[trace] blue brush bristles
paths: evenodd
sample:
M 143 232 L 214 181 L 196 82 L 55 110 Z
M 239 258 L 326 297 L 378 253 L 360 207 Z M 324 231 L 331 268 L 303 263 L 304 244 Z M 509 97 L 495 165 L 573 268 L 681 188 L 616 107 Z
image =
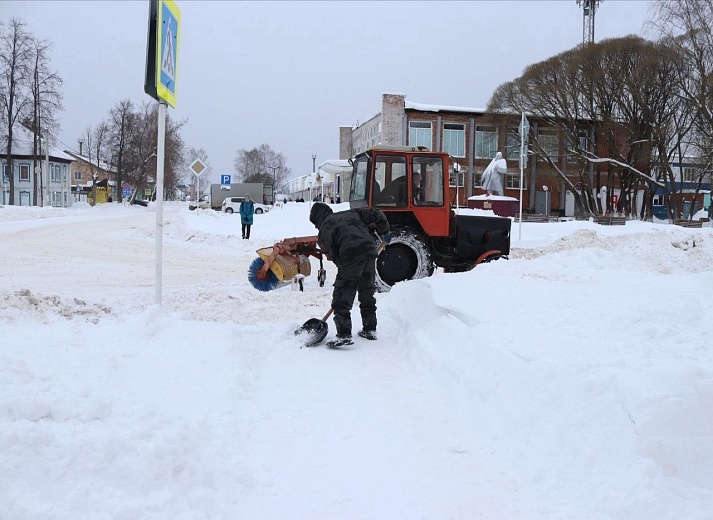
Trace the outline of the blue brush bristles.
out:
M 265 292 L 275 289 L 280 285 L 280 282 L 276 275 L 271 271 L 267 272 L 268 276 L 263 281 L 257 277 L 257 273 L 261 270 L 265 263 L 264 263 L 263 259 L 258 257 L 250 265 L 248 269 L 248 280 L 255 289 Z

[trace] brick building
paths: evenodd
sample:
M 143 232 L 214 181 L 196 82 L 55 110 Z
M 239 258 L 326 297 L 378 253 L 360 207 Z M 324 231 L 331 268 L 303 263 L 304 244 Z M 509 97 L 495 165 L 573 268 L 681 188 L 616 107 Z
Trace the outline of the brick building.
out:
M 480 183 L 484 171 L 499 150 L 507 161 L 508 171 L 504 178 L 505 195 L 520 199 L 520 175 L 519 164 L 520 142 L 517 130 L 521 120 L 521 114 L 490 113 L 483 109 L 421 104 L 407 101 L 404 94 L 382 94 L 382 111 L 354 127 L 340 127 L 340 159 L 348 159 L 374 145 L 425 146 L 431 150 L 447 152 L 460 163 L 461 171 L 459 178 L 452 176 L 451 185 L 459 184 L 459 205 L 466 205 L 467 197 L 484 193 Z M 523 208 L 527 211 L 537 213 L 551 213 L 561 216 L 574 216 L 574 199 L 559 176 L 545 160 L 535 160 L 531 157 L 524 175 Z M 553 162 L 567 172 L 567 155 L 559 131 L 541 124 L 536 118 L 530 118 L 530 133 L 534 134 Z M 344 201 L 348 196 L 349 182 L 345 179 L 342 195 Z
M 98 165 L 91 161 L 86 157 L 73 151 L 65 150 L 65 153 L 74 159 L 71 170 L 71 189 L 75 201 L 81 201 L 86 202 L 91 198 L 95 180 L 93 175 L 96 174 L 96 182 L 99 189 L 97 195 L 97 202 L 102 203 L 107 202 L 110 198 L 115 201 L 117 200 L 115 177 L 116 173 L 114 168 L 110 165 L 100 161 Z

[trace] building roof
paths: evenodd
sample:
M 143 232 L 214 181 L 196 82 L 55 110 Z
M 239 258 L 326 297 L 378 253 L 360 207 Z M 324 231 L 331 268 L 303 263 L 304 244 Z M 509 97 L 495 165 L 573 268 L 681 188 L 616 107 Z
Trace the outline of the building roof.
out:
M 65 153 L 72 157 L 74 161 L 75 160 L 83 162 L 94 166 L 94 162 L 88 158 L 73 151 L 65 150 Z M 99 168 L 107 172 L 116 173 L 116 169 L 114 166 L 103 161 L 99 161 Z
M 20 125 L 13 135 L 12 153 L 13 157 L 33 157 L 33 135 L 24 127 Z M 75 159 L 54 146 L 50 145 L 48 153 L 50 159 L 56 162 L 71 162 Z M 5 158 L 7 147 L 7 137 L 3 136 L 0 141 L 1 145 L 0 156 Z M 44 149 L 42 149 L 42 155 L 44 158 Z
M 413 110 L 437 112 L 455 112 L 478 113 L 485 113 L 487 109 L 481 108 L 474 108 L 464 107 L 448 106 L 427 104 L 417 103 L 409 101 L 404 101 L 404 108 Z

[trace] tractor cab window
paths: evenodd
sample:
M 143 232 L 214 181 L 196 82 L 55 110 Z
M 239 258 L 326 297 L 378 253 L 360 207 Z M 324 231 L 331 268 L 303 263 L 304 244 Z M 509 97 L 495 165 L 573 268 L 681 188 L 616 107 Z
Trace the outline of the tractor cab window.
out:
M 365 202 L 367 199 L 367 191 L 368 157 L 364 156 L 355 161 L 351 185 L 350 202 Z
M 381 156 L 377 156 L 375 160 L 374 177 L 374 205 L 385 207 L 402 207 L 407 205 L 406 159 L 404 156 L 386 155 Z
M 437 206 L 442 206 L 444 203 L 444 173 L 443 162 L 440 157 L 424 157 L 414 156 L 412 160 L 412 172 L 414 183 L 412 195 L 416 205 Z

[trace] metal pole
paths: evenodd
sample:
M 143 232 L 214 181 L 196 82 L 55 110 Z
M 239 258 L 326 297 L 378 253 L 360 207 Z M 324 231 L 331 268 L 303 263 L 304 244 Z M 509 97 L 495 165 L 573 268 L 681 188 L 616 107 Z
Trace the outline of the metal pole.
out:
M 520 154 L 520 184 L 519 189 L 520 193 L 519 202 L 519 235 L 518 240 L 521 240 L 522 222 L 523 200 L 523 193 L 524 171 L 524 141 L 521 137 Z
M 43 202 L 42 206 L 46 207 L 49 194 L 49 130 L 44 130 L 45 138 L 45 166 L 43 174 L 43 180 L 46 176 L 47 183 L 46 181 L 43 191 Z
M 162 300 L 162 244 L 163 222 L 163 192 L 164 170 L 165 148 L 165 126 L 167 106 L 165 101 L 159 101 L 158 120 L 157 157 L 155 198 L 156 196 L 156 215 L 155 238 L 156 251 L 155 262 L 155 303 L 161 306 Z

